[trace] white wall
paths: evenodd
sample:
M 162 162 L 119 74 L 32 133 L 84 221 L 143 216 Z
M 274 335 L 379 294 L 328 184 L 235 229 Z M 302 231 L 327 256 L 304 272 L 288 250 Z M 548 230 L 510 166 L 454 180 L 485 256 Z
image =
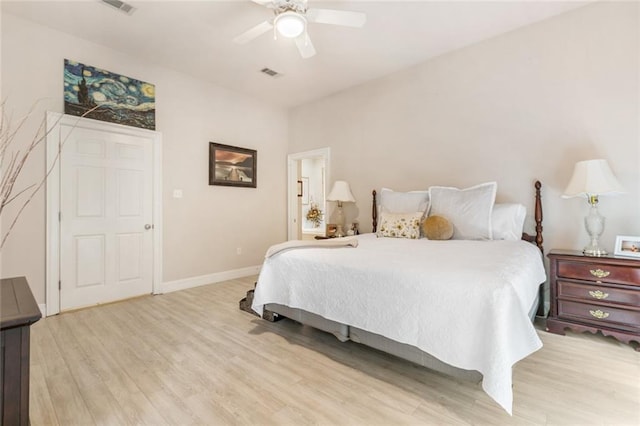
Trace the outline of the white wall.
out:
M 565 200 L 559 197 L 569 181 L 575 161 L 596 158 L 606 158 L 628 193 L 619 197 L 601 197 L 600 211 L 608 220 L 602 243 L 612 251 L 616 234 L 640 235 L 639 5 L 635 2 L 607 3 L 591 5 L 431 60 L 423 64 L 295 109 L 290 114 L 290 152 L 309 150 L 330 143 L 332 154 L 332 177 L 350 182 L 357 204 L 345 207 L 348 222 L 358 218 L 363 232 L 370 231 L 370 191 L 386 185 L 397 190 L 423 189 L 433 185 L 466 186 L 497 179 L 499 200 L 524 202 L 531 213 L 533 205 L 533 182 L 539 178 L 543 184 L 545 248 L 581 248 L 588 242 L 581 218 L 587 213 L 587 203 L 580 199 Z
M 285 110 L 274 107 L 240 94 L 117 52 L 99 45 L 19 19 L 5 12 L 2 16 L 2 93 L 15 117 L 21 116 L 37 99 L 43 99 L 30 125 L 30 131 L 39 124 L 46 110 L 63 112 L 63 59 L 67 58 L 152 83 L 156 85 L 157 130 L 163 134 L 163 151 L 164 281 L 174 281 L 259 265 L 268 246 L 286 239 L 286 184 L 287 114 Z M 44 196 L 41 192 L 25 211 L 2 253 L 2 276 L 26 275 L 38 303 L 44 303 L 45 233 Z M 258 153 L 258 176 L 257 189 L 208 186 L 208 145 L 210 141 L 256 149 Z M 22 184 L 34 183 L 44 175 L 44 151 L 40 148 L 32 156 L 23 173 Z M 184 199 L 172 199 L 172 189 L 183 189 Z M 7 226 L 7 217 L 3 217 L 3 227 Z M 240 246 L 243 255 L 235 254 Z

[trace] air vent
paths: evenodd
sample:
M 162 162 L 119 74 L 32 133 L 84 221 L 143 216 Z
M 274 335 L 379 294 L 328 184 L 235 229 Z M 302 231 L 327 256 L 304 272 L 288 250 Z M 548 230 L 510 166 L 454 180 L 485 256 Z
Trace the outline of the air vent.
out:
M 109 6 L 129 15 L 131 15 L 136 9 L 131 5 L 119 0 L 100 0 L 100 1 Z
M 281 76 L 281 74 L 276 71 L 266 67 L 260 70 L 260 71 L 265 74 L 271 77 L 275 78 Z

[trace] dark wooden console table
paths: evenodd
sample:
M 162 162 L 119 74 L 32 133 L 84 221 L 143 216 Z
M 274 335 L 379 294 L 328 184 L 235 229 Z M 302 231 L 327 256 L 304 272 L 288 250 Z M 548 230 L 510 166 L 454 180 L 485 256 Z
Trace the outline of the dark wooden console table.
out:
M 30 356 L 30 326 L 41 318 L 41 313 L 27 282 L 24 277 L 0 279 L 0 369 L 1 380 L 0 387 L 2 391 L 0 399 L 0 425 L 29 425 L 29 378 Z

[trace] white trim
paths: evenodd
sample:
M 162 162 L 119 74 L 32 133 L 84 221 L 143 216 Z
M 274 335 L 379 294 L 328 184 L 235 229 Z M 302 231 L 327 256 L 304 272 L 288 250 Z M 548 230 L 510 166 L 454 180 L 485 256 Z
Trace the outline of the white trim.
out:
M 167 282 L 162 284 L 163 293 L 168 293 L 206 285 L 259 274 L 261 269 L 262 265 L 253 266 L 232 270 L 215 273 Z
M 46 170 L 52 170 L 45 184 L 46 192 L 46 244 L 45 299 L 48 315 L 53 315 L 60 312 L 60 296 L 58 285 L 60 278 L 60 224 L 59 220 L 60 202 L 60 162 L 58 156 L 61 146 L 64 142 L 61 138 L 59 126 L 64 125 L 72 128 L 80 128 L 143 137 L 152 139 L 153 159 L 153 203 L 154 249 L 153 282 L 152 291 L 154 295 L 162 292 L 163 273 L 162 264 L 162 136 L 160 132 L 143 129 L 52 112 L 46 112 L 47 133 L 46 142 Z
M 38 304 L 39 309 L 43 317 L 46 317 L 46 304 Z
M 309 158 L 323 158 L 325 162 L 325 186 L 330 182 L 330 148 L 326 147 L 309 151 L 291 154 L 288 155 L 287 180 L 287 210 L 288 218 L 287 222 L 288 240 L 297 239 L 297 231 L 298 227 L 296 222 L 298 214 L 297 209 L 297 165 L 297 161 Z
M 163 221 L 162 176 L 162 134 L 156 131 L 156 137 L 153 141 L 153 179 L 154 183 L 153 192 L 153 224 L 154 250 L 153 260 L 154 264 L 153 269 L 153 294 L 158 294 L 162 291 L 163 275 L 163 247 L 162 243 L 163 227 Z
M 56 287 L 60 279 L 59 257 L 60 237 L 59 217 L 60 205 L 60 170 L 57 158 L 60 148 L 60 133 L 55 129 L 62 119 L 62 114 L 53 112 L 46 112 L 46 121 L 47 134 L 46 141 L 46 170 L 52 170 L 45 183 L 46 205 L 46 230 L 45 235 L 46 243 L 45 290 L 45 301 L 50 310 L 49 315 L 59 313 L 59 292 Z

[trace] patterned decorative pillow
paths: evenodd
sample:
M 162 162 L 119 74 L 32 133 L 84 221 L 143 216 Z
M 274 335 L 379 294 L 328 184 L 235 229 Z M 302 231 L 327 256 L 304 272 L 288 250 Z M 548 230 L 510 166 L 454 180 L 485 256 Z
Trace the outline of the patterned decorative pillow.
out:
M 378 237 L 388 237 L 401 238 L 416 239 L 420 238 L 420 223 L 423 216 L 423 212 L 407 213 L 396 213 L 382 212 L 380 223 L 378 227 L 377 234 Z

